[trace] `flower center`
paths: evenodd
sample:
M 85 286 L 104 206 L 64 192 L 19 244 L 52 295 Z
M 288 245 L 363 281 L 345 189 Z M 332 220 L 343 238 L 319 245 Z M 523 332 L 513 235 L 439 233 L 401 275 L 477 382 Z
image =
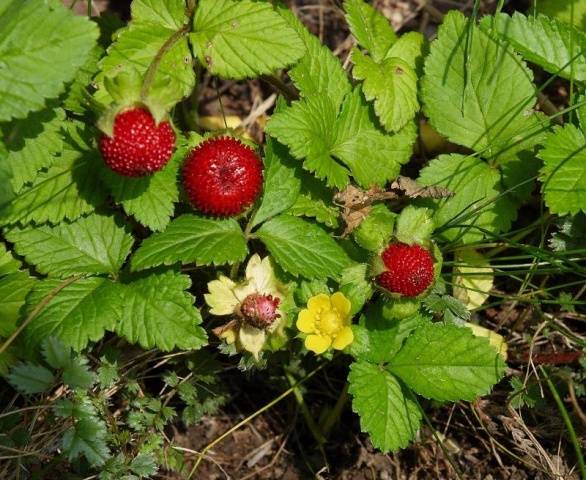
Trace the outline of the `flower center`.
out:
M 341 327 L 341 320 L 339 314 L 334 310 L 330 310 L 320 314 L 318 319 L 317 327 L 321 333 L 329 336 L 333 335 L 339 331 Z
M 280 315 L 277 311 L 281 299 L 271 296 L 273 295 L 264 295 L 255 293 L 247 296 L 240 306 L 240 311 L 245 322 L 254 327 L 261 329 L 265 329 L 271 326 L 272 324 Z

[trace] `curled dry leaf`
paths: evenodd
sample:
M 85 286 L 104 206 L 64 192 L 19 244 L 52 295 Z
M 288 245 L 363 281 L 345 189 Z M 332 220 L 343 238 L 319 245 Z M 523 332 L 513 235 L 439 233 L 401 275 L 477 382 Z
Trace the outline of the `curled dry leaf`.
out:
M 367 190 L 363 190 L 353 185 L 349 185 L 345 190 L 337 193 L 334 197 L 334 202 L 342 208 L 342 216 L 347 226 L 341 236 L 345 237 L 358 227 L 363 220 L 367 217 L 370 212 L 372 204 L 376 202 L 421 198 L 447 198 L 453 196 L 454 193 L 445 188 L 437 186 L 422 186 L 412 179 L 404 176 L 398 176 L 390 185 L 388 190 L 384 190 L 380 187 L 374 186 Z

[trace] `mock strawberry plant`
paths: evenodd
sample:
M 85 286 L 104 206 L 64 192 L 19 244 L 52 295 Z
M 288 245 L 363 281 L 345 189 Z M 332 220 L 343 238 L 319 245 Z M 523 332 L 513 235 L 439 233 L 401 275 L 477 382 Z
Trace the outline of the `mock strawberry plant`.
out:
M 488 392 L 505 374 L 506 351 L 498 334 L 465 327 L 471 316 L 443 264 L 443 253 L 459 255 L 507 233 L 537 185 L 552 215 L 575 215 L 586 212 L 586 109 L 583 102 L 569 122 L 551 129 L 550 118 L 536 110 L 537 92 L 528 62 L 584 87 L 586 65 L 579 51 L 586 43 L 584 33 L 545 16 L 497 15 L 478 21 L 450 11 L 431 43 L 416 31 L 398 35 L 384 16 L 363 0 L 344 0 L 343 11 L 354 42 L 347 67 L 289 10 L 275 2 L 246 0 L 134 0 L 128 25 L 75 16 L 56 0 L 5 1 L 0 8 L 0 183 L 0 290 L 8 300 L 0 309 L 0 372 L 22 395 L 49 394 L 62 384 L 67 395 L 47 415 L 71 420 L 58 448 L 68 461 L 84 460 L 109 475 L 151 475 L 165 457 L 165 441 L 140 436 L 161 433 L 174 414 L 166 402 L 139 399 L 137 385 L 122 389 L 132 408 L 126 427 L 141 439 L 133 459 L 117 453 L 130 439 L 120 435 L 104 393 L 120 380 L 108 356 L 112 352 L 168 352 L 197 359 L 213 353 L 247 371 L 303 360 L 324 365 L 344 356 L 350 364 L 347 379 L 353 409 L 375 447 L 387 453 L 405 447 L 415 439 L 423 420 L 425 400 L 472 401 Z M 227 128 L 207 132 L 196 126 L 198 85 L 204 73 L 222 80 L 265 79 L 279 96 L 259 141 Z M 411 163 L 422 119 L 456 147 L 456 153 L 442 154 L 422 165 Z M 199 420 L 193 409 L 205 394 L 168 373 L 164 382 L 187 405 L 183 419 Z M 553 57 L 538 38 L 542 34 L 556 47 Z M 474 250 L 470 262 L 484 266 L 482 254 Z M 87 358 L 101 359 L 94 373 Z

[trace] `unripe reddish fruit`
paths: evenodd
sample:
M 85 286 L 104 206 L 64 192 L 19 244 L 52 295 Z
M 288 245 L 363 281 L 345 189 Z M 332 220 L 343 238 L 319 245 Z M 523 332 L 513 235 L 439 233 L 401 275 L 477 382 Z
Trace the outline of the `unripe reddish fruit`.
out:
M 261 192 L 263 179 L 261 160 L 252 149 L 233 137 L 218 137 L 203 142 L 189 153 L 183 171 L 183 182 L 187 195 L 194 206 L 205 214 L 216 216 L 232 216 L 237 215 L 253 204 Z
M 172 156 L 176 138 L 175 134 L 169 122 L 163 121 L 158 126 L 150 112 L 141 108 L 134 108 L 120 112 L 115 118 L 112 137 L 104 135 L 100 138 L 99 149 L 106 164 L 115 172 L 123 176 L 136 177 L 144 176 L 162 169 L 168 162 Z
M 434 278 L 434 268 L 432 256 L 428 250 L 419 245 L 411 245 L 397 242 L 389 245 L 381 254 L 381 258 L 386 270 L 375 278 L 378 285 L 391 292 L 400 294 L 407 297 L 414 297 L 424 292 L 431 284 Z
M 240 311 L 245 322 L 259 329 L 267 329 L 281 315 L 277 313 L 277 309 L 280 303 L 280 299 L 269 295 L 258 294 L 254 293 L 247 296 L 242 303 L 240 307 Z

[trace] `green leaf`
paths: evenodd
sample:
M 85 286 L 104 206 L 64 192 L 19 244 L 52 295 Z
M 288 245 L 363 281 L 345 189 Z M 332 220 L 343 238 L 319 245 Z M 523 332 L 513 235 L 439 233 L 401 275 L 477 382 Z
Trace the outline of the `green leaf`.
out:
M 191 285 L 191 281 L 189 277 L 173 271 L 167 271 L 160 273 L 156 272 L 139 278 L 126 284 L 124 294 L 124 307 L 121 320 L 116 326 L 116 332 L 132 343 L 138 343 L 144 348 L 157 348 L 164 351 L 169 351 L 175 348 L 186 349 L 197 349 L 204 345 L 207 339 L 205 331 L 200 325 L 202 320 L 199 312 L 193 305 L 193 298 L 187 291 Z
M 39 226 L 18 227 L 6 233 L 6 238 L 15 245 L 15 250 L 19 255 L 24 256 L 28 263 L 35 265 L 38 271 L 44 274 L 63 277 L 81 273 L 118 273 L 129 253 L 133 243 L 133 238 L 121 222 L 114 217 L 110 217 L 93 214 L 87 217 L 83 217 L 72 223 L 62 223 L 54 227 L 45 225 Z
M 91 212 L 104 201 L 106 196 L 101 184 L 96 179 L 95 173 L 97 160 L 95 152 L 79 152 L 66 145 L 62 157 L 46 172 L 39 174 L 31 186 L 20 191 L 10 204 L 0 209 L 0 224 L 5 223 L 9 224 L 18 222 L 25 223 L 32 222 L 41 223 L 46 222 L 57 223 L 65 219 L 74 220 L 87 213 Z
M 170 265 L 180 262 L 184 264 L 195 263 L 202 265 L 233 263 L 244 260 L 247 250 L 246 240 L 238 223 L 235 219 L 216 219 L 201 217 L 190 214 L 184 214 L 171 222 L 164 232 L 153 234 L 143 242 L 133 256 L 131 264 L 134 271 L 160 265 Z
M 15 258 L 11 252 L 7 250 L 6 245 L 0 242 L 0 277 L 4 276 L 8 274 L 17 272 L 21 265 L 21 262 Z
M 419 76 L 423 73 L 423 51 L 425 42 L 425 38 L 421 33 L 412 31 L 402 35 L 389 51 L 386 58 L 397 58 L 408 64 L 415 73 Z
M 194 19 L 194 31 L 191 35 L 192 44 L 199 59 L 213 74 L 228 78 L 240 79 L 253 77 L 263 74 L 271 74 L 275 69 L 283 68 L 297 61 L 304 53 L 305 49 L 301 38 L 273 8 L 270 3 L 247 0 L 199 0 Z
M 366 308 L 358 324 L 353 325 L 353 331 L 355 335 L 355 339 L 350 348 L 350 352 L 356 359 L 379 364 L 388 362 L 399 351 L 407 337 L 418 327 L 428 322 L 426 318 L 418 314 L 403 319 L 392 318 L 389 314 L 389 306 L 384 301 L 380 300 Z
M 285 147 L 269 137 L 266 144 L 264 157 L 265 161 L 265 176 L 262 200 L 253 220 L 252 227 L 256 226 L 293 206 L 299 194 L 301 186 L 301 181 L 296 175 L 295 165 L 296 161 L 289 154 Z
M 408 205 L 401 212 L 397 220 L 395 235 L 398 241 L 411 245 L 416 244 L 428 244 L 435 226 L 431 215 L 431 211 L 425 208 L 416 207 L 412 205 Z
M 423 185 L 442 186 L 453 192 L 454 196 L 447 199 L 422 201 L 421 203 L 433 209 L 435 223 L 441 237 L 451 241 L 459 240 L 464 243 L 469 243 L 485 237 L 484 230 L 495 233 L 507 231 L 516 215 L 516 207 L 508 197 L 502 194 L 503 190 L 498 170 L 492 168 L 484 162 L 474 157 L 467 157 L 457 154 L 441 155 L 421 170 L 418 182 Z
M 586 243 L 586 215 L 582 214 L 580 214 L 573 216 L 568 216 L 557 219 L 556 232 L 552 234 L 548 242 L 551 249 L 557 252 L 582 249 Z
M 397 38 L 393 29 L 386 18 L 374 8 L 362 0 L 344 0 L 344 9 L 346 12 L 346 20 L 349 25 L 351 32 L 361 46 L 369 51 L 374 61 L 378 63 L 387 58 L 391 46 L 396 42 Z
M 51 371 L 44 367 L 30 363 L 20 363 L 13 367 L 8 377 L 8 380 L 11 385 L 20 392 L 26 394 L 33 394 L 42 393 L 50 389 L 55 381 L 55 377 Z
M 411 66 L 401 59 L 393 57 L 386 59 L 379 64 L 355 48 L 352 52 L 352 59 L 354 66 L 352 73 L 354 78 L 363 82 L 363 89 L 367 100 L 374 101 L 374 109 L 383 126 L 390 132 L 399 130 L 412 120 L 419 109 L 419 105 L 417 97 L 417 75 Z
M 179 199 L 178 177 L 180 168 L 187 152 L 187 148 L 178 148 L 169 162 L 161 171 L 149 176 L 136 178 L 119 176 L 108 168 L 102 169 L 102 175 L 116 202 L 121 204 L 127 214 L 132 215 L 143 225 L 154 231 L 160 231 L 165 229 L 174 213 L 175 204 Z
M 455 143 L 469 147 L 489 158 L 497 155 L 512 138 L 523 131 L 530 120 L 529 114 L 536 101 L 531 72 L 520 58 L 509 48 L 492 39 L 459 12 L 451 11 L 445 17 L 425 62 L 425 75 L 422 82 L 422 96 L 425 112 L 434 128 L 441 134 Z
M 96 77 L 95 82 L 98 88 L 96 95 L 97 100 L 107 105 L 114 99 L 105 87 L 107 79 L 113 79 L 119 75 L 144 75 L 164 44 L 181 29 L 188 20 L 185 15 L 185 3 L 181 0 L 137 0 L 132 3 L 132 20 L 128 26 L 117 33 L 115 42 L 109 48 L 107 54 L 100 63 L 101 71 Z M 163 56 L 158 65 L 148 97 L 148 103 L 164 109 L 169 109 L 180 100 L 191 93 L 195 85 L 196 78 L 192 63 L 193 59 L 185 36 L 180 35 Z
M 63 106 L 66 110 L 82 115 L 91 109 L 91 95 L 88 88 L 91 84 L 99 69 L 98 63 L 105 52 L 104 48 L 99 45 L 95 45 L 92 49 L 85 63 L 78 71 L 74 80 L 68 88 L 67 96 L 64 101 Z
M 315 218 L 316 221 L 325 225 L 331 228 L 337 228 L 339 225 L 339 211 L 334 207 L 327 204 L 323 199 L 314 197 L 311 193 L 301 193 L 297 198 L 295 204 L 288 209 L 285 213 L 295 216 L 302 216 L 311 218 Z
M 64 383 L 74 390 L 84 391 L 90 389 L 96 381 L 96 376 L 89 368 L 86 360 L 80 357 L 78 357 L 70 360 L 68 364 L 65 367 L 62 375 Z
M 37 112 L 30 113 L 25 119 L 12 122 L 1 129 L 4 136 L 7 140 L 6 144 L 8 155 L 6 160 L 12 173 L 12 186 L 17 193 L 24 185 L 34 181 L 40 169 L 50 167 L 56 160 L 56 155 L 62 151 L 63 145 L 60 129 L 65 119 L 64 110 L 48 108 Z
M 29 276 L 28 272 L 16 272 L 5 276 L 0 279 L 0 297 L 2 300 L 0 303 L 0 337 L 9 337 L 16 329 L 17 323 L 20 317 L 20 308 L 24 305 L 26 297 L 35 284 L 36 279 Z
M 63 343 L 59 338 L 51 336 L 46 339 L 42 344 L 42 355 L 46 362 L 54 369 L 62 369 L 69 365 L 71 361 L 71 349 L 63 344 Z
M 104 278 L 88 278 L 78 280 L 64 288 L 52 297 L 47 304 L 23 331 L 24 343 L 27 349 L 32 352 L 40 346 L 45 339 L 51 336 L 56 336 L 66 345 L 77 351 L 84 349 L 90 341 L 97 341 L 102 338 L 106 330 L 113 330 L 120 313 L 123 300 L 120 286 Z M 63 282 L 57 280 L 43 280 L 27 297 L 26 310 L 28 314 L 57 287 Z
M 364 362 L 355 362 L 351 366 L 348 378 L 349 384 L 349 392 L 353 397 L 352 408 L 360 417 L 361 430 L 368 433 L 374 446 L 384 452 L 394 451 L 407 446 L 410 440 L 414 439 L 421 423 L 421 413 L 418 406 L 394 377 L 388 372 L 376 365 Z
M 312 172 L 320 179 L 325 179 L 328 186 L 343 188 L 349 181 L 350 172 L 361 186 L 382 185 L 399 173 L 400 166 L 409 159 L 416 134 L 413 125 L 409 125 L 396 135 L 385 135 L 376 126 L 374 115 L 359 89 L 355 89 L 344 101 L 339 115 L 333 102 L 329 97 L 322 95 L 314 95 L 293 103 L 290 107 L 274 114 L 267 125 L 266 131 L 283 143 L 289 146 L 292 155 L 299 160 L 304 159 L 304 168 Z
M 294 103 L 289 107 L 280 112 L 273 114 L 266 127 L 266 132 L 278 139 L 282 143 L 288 145 L 293 156 L 298 159 L 305 159 L 304 168 L 314 173 L 319 179 L 326 179 L 328 185 L 340 188 L 346 185 L 349 180 L 349 170 L 337 162 L 331 155 L 331 150 L 335 142 L 335 132 L 334 127 L 337 115 L 336 105 L 328 96 L 316 94 Z
M 508 42 L 528 61 L 538 65 L 548 72 L 564 78 L 582 81 L 586 80 L 586 57 L 584 53 L 586 46 L 586 34 L 571 26 L 544 15 L 532 16 L 527 17 L 517 11 L 511 16 L 501 13 L 492 18 L 486 17 L 481 26 L 488 32 L 495 32 Z
M 69 460 L 73 460 L 83 455 L 88 461 L 94 467 L 103 465 L 110 455 L 106 442 L 107 434 L 107 430 L 102 421 L 96 418 L 85 418 L 80 420 L 72 427 L 65 432 L 62 440 L 64 453 L 66 453 Z
M 0 56 L 2 63 L 0 70 L 0 122 L 16 118 L 23 118 L 31 111 L 43 109 L 46 99 L 57 97 L 64 90 L 64 84 L 72 79 L 77 71 L 85 62 L 98 37 L 98 27 L 83 16 L 74 16 L 70 9 L 56 3 L 52 7 L 42 0 L 32 0 L 25 2 L 9 2 L 5 0 L 0 7 Z
M 586 213 L 586 138 L 583 132 L 573 125 L 568 124 L 563 127 L 556 127 L 553 133 L 546 138 L 544 149 L 540 151 L 539 157 L 544 161 L 544 165 L 540 172 L 540 179 L 542 183 L 542 189 L 546 204 L 552 213 L 561 215 L 570 214 L 575 214 L 581 211 Z
M 360 311 L 373 294 L 373 287 L 368 276 L 368 265 L 364 264 L 356 264 L 343 269 L 339 283 L 339 290 L 351 301 L 351 315 L 354 315 Z
M 157 464 L 152 454 L 148 453 L 140 453 L 130 462 L 130 469 L 133 473 L 142 477 L 149 477 L 156 474 L 157 470 Z
M 338 58 L 315 36 L 311 34 L 289 9 L 281 7 L 279 11 L 291 27 L 295 29 L 302 39 L 305 45 L 306 51 L 299 61 L 289 72 L 289 76 L 299 90 L 301 96 L 306 97 L 317 95 L 324 95 L 331 99 L 335 107 L 339 108 L 345 96 L 350 92 L 352 87 L 347 75 Z
M 581 0 L 540 0 L 534 4 L 538 12 L 575 26 L 584 31 L 586 30 L 586 4 Z M 531 11 L 533 14 L 533 9 Z
M 295 276 L 301 275 L 307 278 L 336 278 L 346 266 L 350 265 L 350 260 L 342 248 L 337 244 L 333 238 L 320 227 L 295 217 L 287 215 L 281 215 L 270 220 L 261 226 L 257 233 L 258 238 L 265 244 L 275 261 L 286 271 Z
M 446 401 L 473 400 L 478 396 L 488 393 L 492 387 L 503 375 L 505 366 L 500 354 L 491 346 L 486 338 L 474 336 L 468 328 L 445 324 L 430 324 L 418 328 L 406 341 L 404 346 L 389 363 L 388 369 L 402 380 L 417 393 L 427 398 Z

